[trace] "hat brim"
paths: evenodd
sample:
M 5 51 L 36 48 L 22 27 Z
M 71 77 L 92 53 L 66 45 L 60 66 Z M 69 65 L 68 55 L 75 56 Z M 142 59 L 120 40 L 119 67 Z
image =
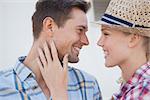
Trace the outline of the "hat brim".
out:
M 110 24 L 103 21 L 94 21 L 96 22 L 91 22 L 92 24 L 99 25 L 104 25 L 114 28 L 118 29 L 118 30 L 132 33 L 138 34 L 143 36 L 150 37 L 150 28 L 146 28 L 134 27 L 129 27 L 118 25 Z

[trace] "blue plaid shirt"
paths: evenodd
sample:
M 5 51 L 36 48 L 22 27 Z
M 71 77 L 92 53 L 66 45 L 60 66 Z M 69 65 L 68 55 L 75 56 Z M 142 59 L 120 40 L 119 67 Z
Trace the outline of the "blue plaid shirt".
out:
M 46 100 L 46 98 L 44 94 L 36 81 L 34 73 L 27 67 L 22 63 L 24 61 L 25 57 L 20 57 L 15 66 L 7 70 L 0 71 L 0 100 Z M 68 94 L 69 100 L 100 100 L 102 99 L 100 89 L 97 82 L 94 77 L 84 72 L 74 68 L 69 67 L 68 70 L 69 77 L 68 88 Z

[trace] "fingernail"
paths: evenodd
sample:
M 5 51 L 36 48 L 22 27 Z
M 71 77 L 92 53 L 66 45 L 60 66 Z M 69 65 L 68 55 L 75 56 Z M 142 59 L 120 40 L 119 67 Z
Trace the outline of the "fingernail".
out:
M 69 55 L 70 54 L 66 54 L 67 58 Z
M 39 54 L 41 50 L 39 47 L 38 50 Z
M 52 40 L 52 39 L 50 39 L 49 41 L 51 44 Z
M 43 45 L 44 48 L 46 46 L 46 42 L 44 42 Z
M 54 41 L 52 39 L 51 42 L 52 43 L 54 44 Z
M 47 43 L 45 40 L 44 44 L 46 45 Z

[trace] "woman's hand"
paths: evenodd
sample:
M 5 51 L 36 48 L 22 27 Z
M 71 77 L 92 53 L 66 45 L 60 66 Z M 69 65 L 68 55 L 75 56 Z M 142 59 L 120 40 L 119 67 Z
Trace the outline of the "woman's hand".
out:
M 39 63 L 40 70 L 45 82 L 49 89 L 51 93 L 51 95 L 53 99 L 54 100 L 66 100 L 68 99 L 67 90 L 67 86 L 68 80 L 67 76 L 68 68 L 68 54 L 65 55 L 63 59 L 63 66 L 62 66 L 60 61 L 59 60 L 57 51 L 55 45 L 53 41 L 51 41 L 50 45 L 51 53 L 50 51 L 47 43 L 45 42 L 43 45 L 43 51 L 40 47 L 38 50 L 39 54 L 39 58 L 37 59 L 38 65 Z

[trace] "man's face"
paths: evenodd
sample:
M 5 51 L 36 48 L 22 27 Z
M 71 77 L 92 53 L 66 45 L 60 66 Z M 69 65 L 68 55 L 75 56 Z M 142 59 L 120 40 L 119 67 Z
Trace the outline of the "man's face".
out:
M 58 51 L 58 53 L 60 60 L 62 60 L 65 54 L 68 53 L 69 55 L 69 62 L 74 63 L 78 62 L 79 60 L 78 56 L 80 51 L 82 47 L 82 46 L 90 44 L 89 43 L 89 42 L 85 33 L 86 33 L 87 29 L 87 19 L 86 14 L 82 11 L 76 8 L 73 8 L 71 14 L 72 15 L 70 19 L 67 20 L 63 27 L 57 28 L 54 33 L 53 35 L 53 39 L 56 45 L 56 47 Z
M 130 56 L 131 56 L 129 52 L 130 48 L 129 50 L 128 43 L 128 36 L 123 33 L 123 32 L 108 28 L 104 27 L 103 26 L 102 24 L 102 34 L 97 44 L 102 47 L 103 50 L 105 55 L 105 65 L 108 67 L 112 67 L 118 65 L 120 66 L 121 65 L 125 63 L 129 57 Z

